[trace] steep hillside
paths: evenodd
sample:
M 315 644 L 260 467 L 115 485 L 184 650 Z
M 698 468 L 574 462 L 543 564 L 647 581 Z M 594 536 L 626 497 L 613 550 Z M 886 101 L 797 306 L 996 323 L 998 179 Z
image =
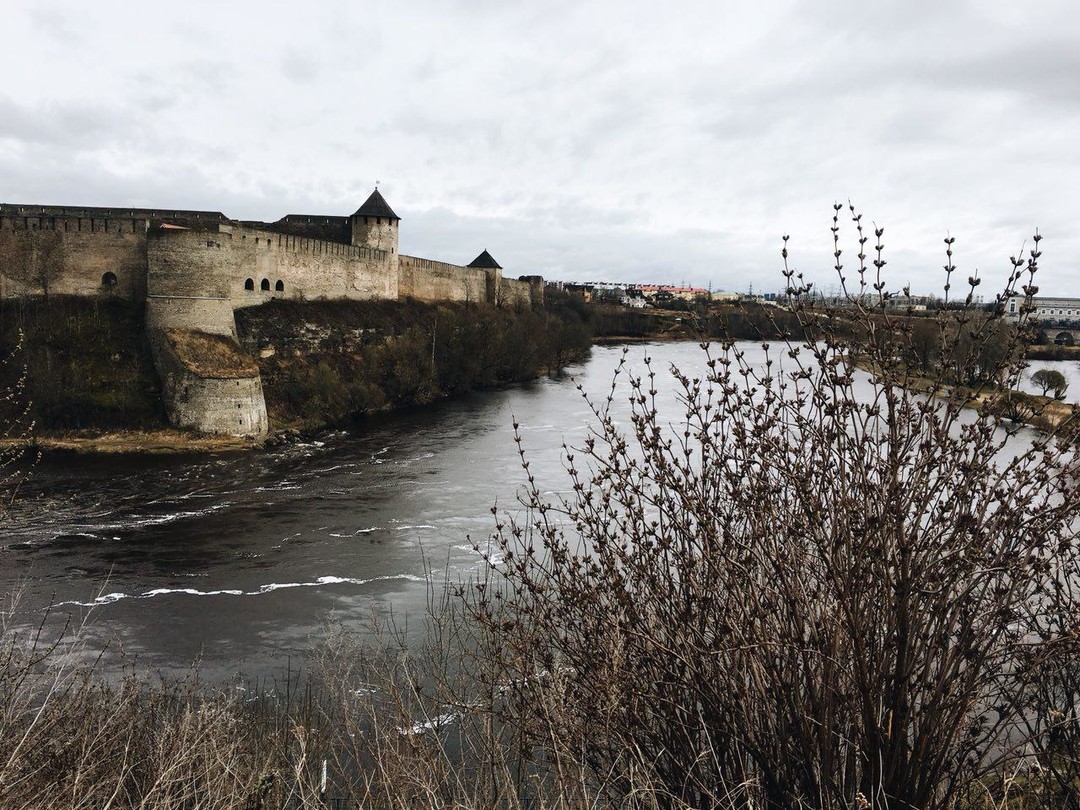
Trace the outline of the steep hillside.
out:
M 90 428 L 113 429 L 151 429 L 167 427 L 158 382 L 143 324 L 143 305 L 116 299 L 98 299 L 52 296 L 48 298 L 0 300 L 0 387 L 7 393 L 23 388 L 12 404 L 19 408 L 28 402 L 31 416 L 39 430 L 51 431 Z
M 589 338 L 580 312 L 555 302 L 543 311 L 499 309 L 484 305 L 402 302 L 273 302 L 236 313 L 244 357 L 220 340 L 198 335 L 174 335 L 174 347 L 191 368 L 227 366 L 231 373 L 252 373 L 254 357 L 260 370 L 272 428 L 313 427 L 340 422 L 355 415 L 421 404 L 458 393 L 522 381 L 581 357 L 588 351 Z M 27 404 L 38 433 L 84 430 L 159 431 L 168 427 L 158 378 L 145 334 L 142 305 L 118 300 L 54 296 L 0 302 L 0 388 L 18 395 L 0 400 L 7 420 Z
M 558 368 L 588 352 L 589 337 L 579 313 L 556 304 L 544 310 L 510 310 L 475 304 L 431 304 L 409 300 L 356 302 L 303 302 L 279 301 L 236 312 L 242 347 L 258 359 L 271 425 L 275 428 L 316 425 L 342 421 L 350 416 L 425 403 L 465 391 L 492 387 L 533 378 L 547 369 Z

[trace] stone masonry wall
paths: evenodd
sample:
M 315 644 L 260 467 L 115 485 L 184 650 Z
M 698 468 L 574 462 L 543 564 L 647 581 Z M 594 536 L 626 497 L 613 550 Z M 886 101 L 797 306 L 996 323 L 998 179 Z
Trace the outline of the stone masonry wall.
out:
M 526 280 L 517 280 L 502 278 L 500 284 L 499 301 L 500 305 L 515 308 L 528 308 L 532 306 L 532 285 Z
M 157 297 L 152 296 L 147 299 L 146 319 L 147 329 L 152 333 L 159 330 L 179 328 L 194 329 L 212 334 L 224 335 L 235 339 L 237 336 L 233 306 L 227 298 L 191 298 Z
M 288 215 L 275 222 L 242 221 L 241 224 L 254 230 L 260 230 L 289 235 L 306 237 L 346 244 L 351 244 L 352 234 L 352 223 L 350 217 L 341 217 L 317 215 Z
M 475 302 L 494 302 L 489 293 L 489 273 L 483 269 L 466 267 L 415 257 L 401 255 L 399 259 L 400 276 L 399 293 L 401 297 L 410 297 L 427 301 L 441 300 Z
M 397 253 L 398 237 L 398 221 L 389 218 L 356 216 L 352 221 L 352 244 L 380 250 L 392 253 Z
M 218 231 L 152 228 L 147 238 L 147 324 L 171 421 L 178 426 L 207 432 L 262 436 L 268 428 L 260 378 L 221 380 L 191 372 L 176 361 L 166 337 L 167 330 L 189 329 L 236 338 L 234 309 L 264 302 L 273 297 L 303 299 L 398 298 L 397 255 L 316 239 L 225 225 Z
M 220 232 L 169 230 L 153 230 L 149 238 L 148 295 L 189 296 L 228 298 L 234 307 L 258 305 L 272 298 L 315 300 L 322 299 L 396 299 L 398 295 L 397 255 L 329 241 L 223 225 Z
M 178 394 L 171 399 L 173 423 L 179 427 L 212 434 L 262 437 L 268 433 L 268 420 L 263 390 L 260 377 L 231 380 L 225 379 L 200 378 L 190 374 L 181 382 Z
M 187 369 L 174 352 L 163 330 L 151 330 L 151 343 L 155 360 L 162 382 L 163 394 L 171 423 L 178 427 L 213 434 L 260 437 L 267 433 L 268 421 L 261 379 L 258 375 L 226 378 L 199 376 Z
M 146 291 L 146 221 L 142 219 L 117 219 L 74 217 L 0 215 L 0 297 L 43 293 L 80 296 L 117 295 L 132 300 L 142 300 Z
M 233 254 L 229 268 L 231 296 L 236 307 L 256 305 L 272 298 L 313 300 L 324 299 L 396 299 L 398 295 L 397 255 L 388 252 L 322 240 L 243 228 L 226 234 Z M 253 289 L 247 289 L 249 280 Z

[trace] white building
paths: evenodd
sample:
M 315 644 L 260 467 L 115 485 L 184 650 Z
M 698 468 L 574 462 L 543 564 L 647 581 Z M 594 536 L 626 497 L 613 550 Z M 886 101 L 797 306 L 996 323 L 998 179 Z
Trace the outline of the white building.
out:
M 1049 298 L 1037 297 L 1032 299 L 1035 309 L 1032 317 L 1044 322 L 1073 321 L 1080 321 L 1080 298 Z M 1019 317 L 1019 310 L 1023 299 L 1019 297 L 1009 298 L 1006 308 L 1006 316 L 1013 321 Z

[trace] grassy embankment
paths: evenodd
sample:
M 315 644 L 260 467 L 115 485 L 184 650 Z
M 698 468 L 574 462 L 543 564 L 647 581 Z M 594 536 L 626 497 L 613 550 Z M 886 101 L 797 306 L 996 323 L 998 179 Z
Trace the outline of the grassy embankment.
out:
M 258 360 L 273 429 L 311 429 L 371 413 L 419 405 L 461 393 L 527 380 L 583 357 L 592 341 L 622 340 L 775 339 L 800 333 L 792 312 L 758 305 L 716 305 L 700 311 L 634 310 L 608 305 L 588 305 L 575 296 L 550 292 L 545 310 L 516 312 L 477 305 L 404 302 L 276 302 L 238 312 L 237 320 L 243 348 Z M 22 392 L 9 405 L 28 403 L 36 434 L 50 447 L 99 451 L 156 451 L 229 449 L 245 442 L 197 435 L 168 428 L 144 327 L 142 306 L 118 300 L 54 298 L 0 302 L 0 386 L 10 391 L 22 386 Z M 1014 417 L 1045 427 L 1065 420 L 1070 407 L 1046 398 L 1019 395 L 1007 404 Z M 921 358 L 922 376 L 932 377 L 933 353 L 927 348 Z M 1057 355 L 1078 349 L 1036 346 L 1028 352 L 1052 348 Z

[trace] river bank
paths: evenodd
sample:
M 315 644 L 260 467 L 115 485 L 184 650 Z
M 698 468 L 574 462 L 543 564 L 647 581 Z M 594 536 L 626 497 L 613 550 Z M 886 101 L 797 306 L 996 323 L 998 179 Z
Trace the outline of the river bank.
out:
M 170 427 L 146 336 L 142 307 L 123 300 L 53 297 L 0 301 L 0 424 L 5 428 L 0 447 L 32 447 L 46 452 L 175 454 L 232 452 L 280 442 L 370 416 L 433 403 L 471 391 L 490 390 L 527 381 L 587 356 L 591 343 L 583 314 L 556 292 L 544 309 L 513 309 L 465 303 L 431 304 L 412 300 L 394 301 L 273 302 L 237 312 L 239 348 L 259 367 L 270 423 L 269 436 L 260 440 L 198 434 Z
M 105 431 L 90 429 L 43 434 L 20 439 L 10 439 L 3 442 L 1 446 L 54 453 L 97 454 L 122 454 L 133 453 L 159 455 L 194 453 L 220 453 L 246 450 L 263 446 L 265 441 L 240 437 L 218 436 L 199 434 L 167 428 L 155 430 Z

